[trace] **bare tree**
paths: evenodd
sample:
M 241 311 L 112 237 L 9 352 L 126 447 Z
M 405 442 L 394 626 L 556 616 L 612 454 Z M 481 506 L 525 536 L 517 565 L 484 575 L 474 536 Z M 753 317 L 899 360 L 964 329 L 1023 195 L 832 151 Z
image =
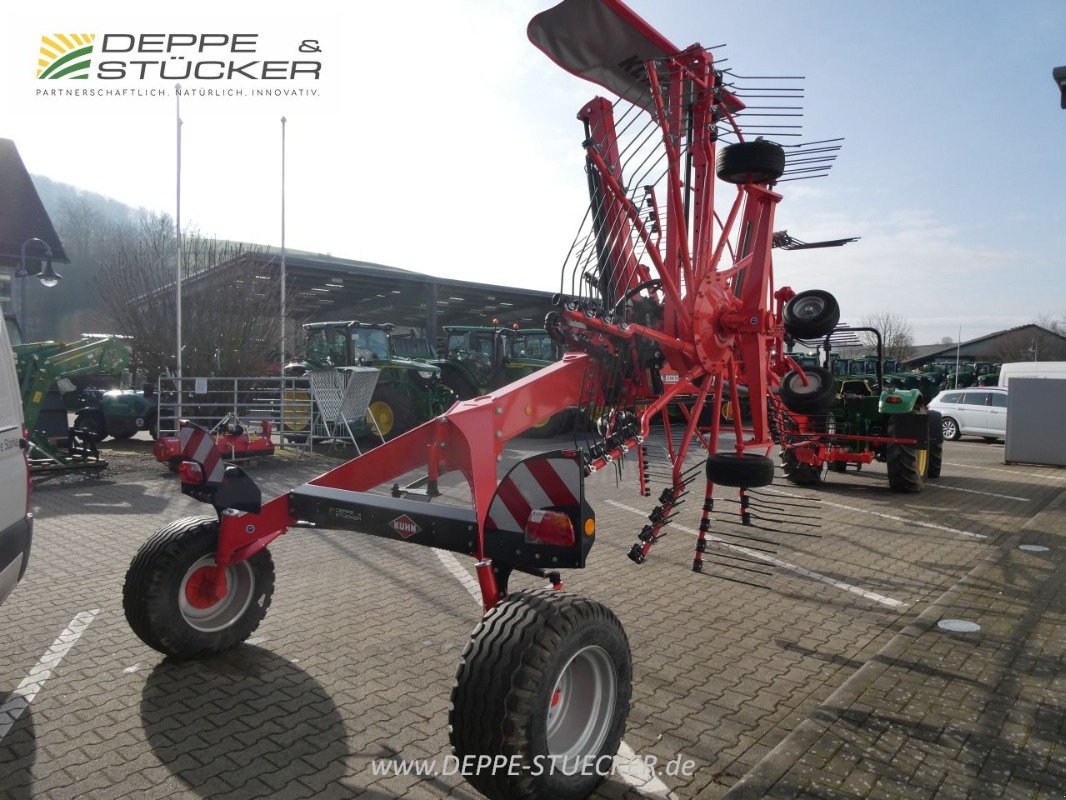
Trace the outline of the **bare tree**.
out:
M 861 321 L 863 326 L 875 328 L 880 332 L 885 356 L 902 361 L 910 357 L 914 347 L 913 330 L 911 324 L 904 317 L 888 312 L 883 312 L 879 314 L 864 316 Z M 872 349 L 876 347 L 876 340 L 871 334 L 864 334 L 864 343 Z
M 216 240 L 194 232 L 182 234 L 182 290 L 183 294 L 182 361 L 184 375 L 260 375 L 278 346 L 279 271 L 271 265 L 269 256 L 246 249 L 242 244 Z M 115 224 L 105 237 L 106 262 L 96 279 L 96 291 L 102 305 L 113 318 L 117 331 L 132 337 L 135 363 L 149 378 L 176 368 L 176 291 L 177 248 L 173 222 L 168 215 L 151 213 L 143 215 L 134 227 Z

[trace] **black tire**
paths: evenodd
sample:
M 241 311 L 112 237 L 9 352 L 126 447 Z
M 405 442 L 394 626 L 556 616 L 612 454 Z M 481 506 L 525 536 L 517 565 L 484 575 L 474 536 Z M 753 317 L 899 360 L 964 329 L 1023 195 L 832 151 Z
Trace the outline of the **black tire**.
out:
M 517 591 L 495 606 L 478 625 L 463 653 L 451 697 L 450 740 L 457 758 L 500 755 L 515 759 L 518 769 L 484 769 L 467 776 L 472 785 L 492 800 L 576 800 L 587 797 L 604 778 L 601 774 L 569 775 L 550 769 L 549 757 L 574 751 L 570 764 L 586 756 L 603 768 L 618 751 L 630 705 L 632 670 L 628 640 L 619 621 L 606 606 L 589 599 L 550 590 Z
M 707 480 L 717 485 L 744 488 L 757 488 L 770 485 L 774 477 L 774 463 L 769 457 L 751 454 L 741 456 L 735 453 L 718 453 L 708 456 L 706 463 L 706 472 Z
M 929 443 L 927 479 L 936 479 L 941 476 L 943 460 L 943 418 L 940 412 L 927 410 L 929 429 Z
M 132 438 L 136 431 L 132 430 L 124 430 L 110 435 L 117 440 L 126 440 Z
M 783 311 L 782 320 L 786 333 L 793 339 L 811 339 L 824 337 L 833 331 L 839 322 L 840 314 L 839 305 L 834 296 L 828 292 L 820 290 L 808 290 L 795 295 L 786 305 Z
M 848 461 L 829 461 L 827 464 L 827 470 L 837 473 L 846 473 Z
M 394 437 L 405 432 L 413 427 L 417 421 L 416 415 L 410 399 L 394 385 L 385 385 L 375 388 L 367 415 L 373 414 L 378 423 L 381 435 L 387 438 Z M 368 419 L 372 435 L 376 436 L 379 431 Z
M 127 621 L 134 632 L 145 644 L 167 655 L 179 658 L 193 658 L 211 655 L 230 649 L 249 637 L 262 621 L 270 604 L 274 587 L 274 569 L 269 551 L 264 549 L 247 559 L 227 568 L 227 595 L 211 605 L 200 606 L 208 600 L 196 594 L 197 581 L 205 576 L 204 567 L 212 567 L 218 535 L 218 520 L 213 515 L 180 519 L 163 528 L 143 545 L 134 558 L 126 574 L 123 590 L 123 605 Z
M 88 442 L 100 442 L 108 436 L 106 426 L 102 415 L 95 411 L 88 411 L 77 414 L 74 421 L 74 428 L 81 440 Z
M 803 385 L 803 380 L 799 372 L 792 370 L 783 377 L 779 391 L 780 398 L 788 409 L 804 414 L 826 414 L 836 394 L 835 385 L 831 374 L 823 367 L 808 367 L 803 370 L 807 380 L 807 385 Z
M 780 456 L 784 475 L 787 480 L 795 485 L 808 486 L 816 485 L 822 482 L 822 471 L 815 466 L 801 462 L 796 455 L 794 449 L 782 449 Z
M 942 421 L 942 434 L 944 440 L 956 441 L 961 438 L 961 431 L 957 421 L 953 418 L 947 416 L 943 416 Z
M 570 410 L 565 410 L 552 416 L 542 424 L 538 426 L 532 426 L 525 431 L 525 436 L 532 438 L 549 438 L 563 433 L 567 430 L 571 420 L 571 414 Z
M 763 184 L 775 182 L 783 174 L 785 167 L 785 153 L 783 147 L 777 143 L 762 139 L 756 139 L 752 141 L 735 143 L 721 148 L 718 152 L 716 160 L 716 173 L 719 179 L 737 185 L 749 183 Z
M 887 470 L 890 488 L 894 491 L 916 493 L 921 492 L 928 472 L 929 460 L 928 447 L 920 448 L 916 446 L 890 443 L 886 445 L 885 452 Z M 900 417 L 894 417 L 889 420 L 886 433 L 887 437 L 913 438 L 898 430 L 900 423 Z
M 467 400 L 475 397 L 480 394 L 476 385 L 464 376 L 454 371 L 449 371 L 446 375 L 446 384 L 455 394 L 459 400 Z

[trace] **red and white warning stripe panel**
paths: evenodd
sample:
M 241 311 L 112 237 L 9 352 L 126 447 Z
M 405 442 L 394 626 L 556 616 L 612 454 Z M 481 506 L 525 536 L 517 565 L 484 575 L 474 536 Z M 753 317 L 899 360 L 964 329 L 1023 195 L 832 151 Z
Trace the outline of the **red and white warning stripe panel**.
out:
M 222 483 L 225 471 L 225 466 L 222 460 L 222 456 L 217 447 L 213 438 L 206 430 L 183 419 L 180 424 L 179 439 L 183 459 L 197 462 L 202 466 L 206 483 Z
M 490 507 L 487 523 L 489 527 L 501 530 L 523 531 L 532 511 L 541 508 L 578 505 L 581 492 L 581 475 L 579 464 L 572 458 L 535 456 L 519 463 L 506 475 L 499 485 Z

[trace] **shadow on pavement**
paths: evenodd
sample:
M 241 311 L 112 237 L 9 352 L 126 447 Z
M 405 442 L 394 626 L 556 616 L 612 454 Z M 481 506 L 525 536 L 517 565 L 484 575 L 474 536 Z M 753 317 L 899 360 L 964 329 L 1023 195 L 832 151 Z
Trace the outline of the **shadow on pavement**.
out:
M 301 783 L 316 796 L 344 778 L 349 754 L 345 724 L 328 691 L 311 676 L 286 659 L 259 647 L 243 646 L 219 656 L 198 661 L 163 660 L 151 671 L 143 691 L 140 710 L 146 737 L 158 759 L 188 787 L 204 798 L 231 795 L 246 798 L 273 797 L 290 784 Z M 330 795 L 384 799 L 391 795 L 340 784 L 340 792 L 333 786 Z
M 35 796 L 33 784 L 33 767 L 37 757 L 37 746 L 35 728 L 33 720 L 32 707 L 28 707 L 7 731 L 0 743 L 0 796 L 6 800 L 28 800 Z M 0 712 L 0 726 L 9 720 L 6 713 Z M 9 698 L 0 695 L 0 709 Z M 0 735 L 4 733 L 4 728 L 0 727 Z

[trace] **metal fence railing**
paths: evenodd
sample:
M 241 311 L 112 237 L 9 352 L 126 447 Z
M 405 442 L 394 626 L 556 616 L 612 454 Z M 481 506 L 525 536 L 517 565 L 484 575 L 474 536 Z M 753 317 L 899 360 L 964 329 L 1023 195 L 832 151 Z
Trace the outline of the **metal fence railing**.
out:
M 317 440 L 348 440 L 358 448 L 356 437 L 367 433 L 380 438 L 373 415 L 367 413 L 380 371 L 369 367 L 350 367 L 298 377 L 255 376 L 239 377 L 160 377 L 157 384 L 158 432 L 160 436 L 177 436 L 180 419 L 187 419 L 210 430 L 232 415 L 245 425 L 256 427 L 263 421 L 270 421 L 272 439 L 278 443 L 310 449 Z
M 283 436 L 282 425 L 283 420 L 291 426 L 294 420 L 311 419 L 313 403 L 308 377 L 249 376 L 245 377 L 160 377 L 157 386 L 158 418 L 158 431 L 161 436 L 176 436 L 180 419 L 187 419 L 210 430 L 228 416 L 233 415 L 243 423 L 253 425 L 265 420 L 271 422 L 272 436 L 280 443 L 290 438 Z M 304 445 L 308 442 L 289 440 L 291 444 Z

